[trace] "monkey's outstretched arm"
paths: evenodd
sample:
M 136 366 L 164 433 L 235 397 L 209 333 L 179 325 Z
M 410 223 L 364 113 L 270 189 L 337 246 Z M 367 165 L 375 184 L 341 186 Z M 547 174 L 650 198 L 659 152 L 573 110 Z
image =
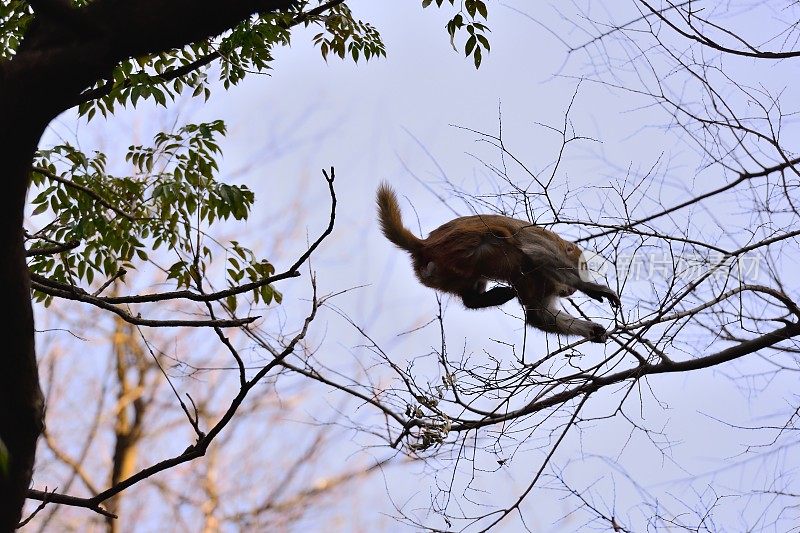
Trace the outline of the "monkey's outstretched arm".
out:
M 485 292 L 478 291 L 478 288 L 468 291 L 462 292 L 461 297 L 465 306 L 471 309 L 475 309 L 501 305 L 516 297 L 516 292 L 513 288 L 505 286 L 497 286 Z
M 581 279 L 578 269 L 575 265 L 570 264 L 558 248 L 548 243 L 526 243 L 520 248 L 530 260 L 533 268 L 541 274 L 552 277 L 556 282 L 573 287 L 592 298 L 602 302 L 604 296 L 613 307 L 620 307 L 621 303 L 618 295 L 611 289 L 603 285 Z
M 582 281 L 579 277 L 578 280 L 574 282 L 573 286 L 590 297 L 598 301 L 602 302 L 604 297 L 608 299 L 612 307 L 619 308 L 621 305 L 621 301 L 615 291 L 603 285 L 591 282 Z

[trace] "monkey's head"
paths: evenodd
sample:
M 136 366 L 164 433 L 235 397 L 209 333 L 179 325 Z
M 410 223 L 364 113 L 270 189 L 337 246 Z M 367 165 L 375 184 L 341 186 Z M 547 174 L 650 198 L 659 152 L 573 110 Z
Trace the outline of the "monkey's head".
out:
M 582 249 L 575 243 L 562 239 L 561 238 L 559 243 L 570 264 L 573 265 L 580 270 L 581 268 L 585 268 L 586 263 L 583 257 Z M 557 287 L 557 293 L 559 297 L 569 297 L 577 291 L 574 287 L 564 284 L 559 284 Z
M 569 263 L 577 268 L 579 277 L 584 280 L 589 280 L 589 266 L 583 251 L 582 248 L 575 243 L 562 239 L 560 244 L 567 258 Z M 566 286 L 560 291 L 562 297 L 569 296 L 575 292 L 575 288 Z

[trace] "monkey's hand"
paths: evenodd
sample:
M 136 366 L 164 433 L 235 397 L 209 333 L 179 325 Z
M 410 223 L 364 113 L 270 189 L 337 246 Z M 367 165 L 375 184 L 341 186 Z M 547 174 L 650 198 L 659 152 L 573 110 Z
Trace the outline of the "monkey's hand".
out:
M 583 286 L 579 287 L 579 290 L 595 300 L 602 302 L 604 298 L 608 299 L 610 305 L 614 308 L 621 308 L 621 302 L 619 296 L 611 289 L 602 285 L 591 283 L 587 283 Z

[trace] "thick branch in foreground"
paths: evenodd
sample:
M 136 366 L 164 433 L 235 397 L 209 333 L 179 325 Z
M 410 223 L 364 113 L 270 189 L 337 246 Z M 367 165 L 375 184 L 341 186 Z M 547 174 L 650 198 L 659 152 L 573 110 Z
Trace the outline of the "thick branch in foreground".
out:
M 453 431 L 465 431 L 492 424 L 516 419 L 520 417 L 532 414 L 547 408 L 562 404 L 577 397 L 592 393 L 604 387 L 631 379 L 639 379 L 647 375 L 684 372 L 708 368 L 725 363 L 756 352 L 800 335 L 800 323 L 793 323 L 752 339 L 740 343 L 713 354 L 684 361 L 663 361 L 657 364 L 640 365 L 620 372 L 590 379 L 578 386 L 552 395 L 546 398 L 532 402 L 520 409 L 497 415 L 490 416 L 478 421 L 455 424 L 451 427 Z
M 197 71 L 222 57 L 220 50 L 215 50 L 188 63 L 149 77 L 148 82 L 153 84 L 169 82 Z M 303 23 L 316 16 L 326 12 L 334 7 L 344 3 L 344 0 L 332 0 L 316 7 L 306 12 L 298 13 L 286 27 L 288 29 Z M 114 80 L 110 79 L 105 84 L 83 92 L 73 104 L 76 105 L 107 96 L 115 86 Z M 127 78 L 122 83 L 123 88 L 133 86 L 131 79 Z

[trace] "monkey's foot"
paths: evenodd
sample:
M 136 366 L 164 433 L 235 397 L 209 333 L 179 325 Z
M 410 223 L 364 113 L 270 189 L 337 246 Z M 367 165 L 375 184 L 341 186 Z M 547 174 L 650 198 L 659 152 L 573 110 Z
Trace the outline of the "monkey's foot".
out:
M 588 338 L 589 341 L 595 343 L 606 343 L 608 339 L 608 332 L 600 325 L 596 324 L 592 327 L 590 335 Z

